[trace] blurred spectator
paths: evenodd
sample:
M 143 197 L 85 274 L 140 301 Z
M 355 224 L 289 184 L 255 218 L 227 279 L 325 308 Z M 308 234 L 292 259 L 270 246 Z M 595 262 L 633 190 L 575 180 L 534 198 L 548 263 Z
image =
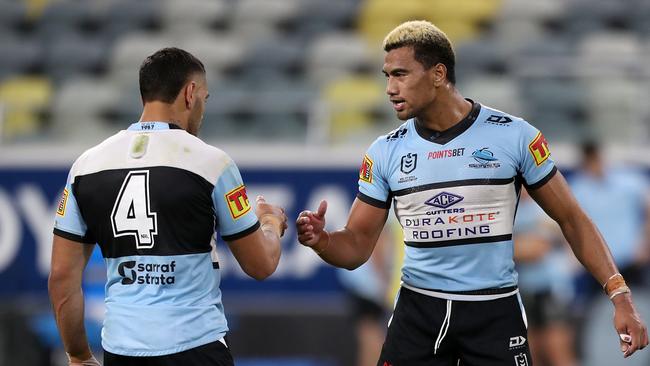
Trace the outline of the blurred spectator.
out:
M 530 345 L 534 365 L 563 366 L 576 366 L 577 362 L 574 352 L 574 332 L 570 324 L 570 304 L 573 292 L 570 274 L 567 270 L 568 257 L 565 248 L 558 246 L 561 237 L 557 226 L 530 197 L 523 189 L 518 207 L 514 230 L 515 259 L 519 276 L 519 286 L 526 311 L 528 323 L 528 341 Z
M 650 260 L 648 239 L 650 203 L 648 195 L 648 183 L 641 171 L 627 167 L 607 166 L 604 160 L 600 146 L 595 141 L 582 144 L 582 162 L 577 172 L 570 180 L 572 191 L 581 205 L 599 229 L 607 243 L 618 267 L 632 289 L 639 286 L 645 286 L 644 273 Z M 601 290 L 601 284 L 596 283 L 588 274 L 584 273 L 579 281 L 585 300 Z
M 389 310 L 387 300 L 389 295 L 393 264 L 393 248 L 395 244 L 388 225 L 382 233 L 370 258 L 364 265 L 352 271 L 344 269 L 337 269 L 337 275 L 347 297 L 348 311 L 355 328 L 356 348 L 356 366 L 375 366 L 380 353 L 386 333 L 387 315 Z
M 570 178 L 570 185 L 577 199 L 598 228 L 607 242 L 616 264 L 630 286 L 640 314 L 646 320 L 650 315 L 650 295 L 647 282 L 648 264 L 650 260 L 648 241 L 649 214 L 648 184 L 642 171 L 630 167 L 616 166 L 606 164 L 601 148 L 598 143 L 591 141 L 582 144 L 582 159 L 581 164 L 575 175 Z M 622 364 L 623 360 L 611 341 L 616 335 L 609 331 L 610 322 L 607 318 L 611 312 L 611 303 L 605 296 L 599 296 L 602 291 L 601 284 L 596 283 L 586 272 L 580 271 L 576 276 L 577 291 L 576 312 L 582 319 L 580 343 L 583 363 L 589 366 L 608 366 Z M 626 366 L 636 365 L 643 366 L 650 364 L 650 355 L 641 354 L 624 361 Z

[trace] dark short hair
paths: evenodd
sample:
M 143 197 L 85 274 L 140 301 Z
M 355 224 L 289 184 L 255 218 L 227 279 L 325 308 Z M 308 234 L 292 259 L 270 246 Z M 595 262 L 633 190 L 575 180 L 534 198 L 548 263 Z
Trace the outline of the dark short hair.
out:
M 591 139 L 587 139 L 589 140 L 584 140 L 581 144 L 581 150 L 583 159 L 592 159 L 598 157 L 600 154 L 601 147 L 598 141 Z
M 160 101 L 167 103 L 172 103 L 176 98 L 184 85 L 194 73 L 201 73 L 205 74 L 205 68 L 202 62 L 188 52 L 178 48 L 172 47 L 164 48 L 147 57 L 140 66 L 139 77 L 140 92 L 143 102 Z
M 429 69 L 438 63 L 442 63 L 447 68 L 447 78 L 452 84 L 456 84 L 455 69 L 455 55 L 451 43 L 445 33 L 431 23 L 426 21 L 408 21 L 400 25 L 391 31 L 386 37 L 383 44 L 384 51 L 388 52 L 394 49 L 405 47 L 411 47 L 414 52 L 414 59 L 423 65 L 425 69 Z

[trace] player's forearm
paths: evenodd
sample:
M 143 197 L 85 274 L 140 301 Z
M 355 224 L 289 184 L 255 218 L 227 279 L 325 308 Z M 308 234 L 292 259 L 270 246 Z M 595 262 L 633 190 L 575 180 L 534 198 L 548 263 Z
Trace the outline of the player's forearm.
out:
M 260 273 L 261 277 L 256 279 L 260 280 L 268 277 L 274 273 L 278 266 L 281 254 L 281 239 L 280 234 L 275 230 L 269 230 L 263 228 L 263 231 L 265 240 L 265 244 L 263 247 L 265 248 L 264 259 L 265 257 L 264 270 Z
M 602 236 L 593 223 L 584 213 L 580 213 L 565 222 L 560 224 L 565 237 L 569 243 L 576 257 L 600 284 L 605 283 L 609 277 L 618 272 L 618 271 L 610 252 Z
M 89 359 L 92 355 L 87 340 L 84 323 L 84 302 L 82 290 L 79 286 L 74 287 L 62 281 L 50 278 L 49 285 L 50 296 L 56 321 L 63 344 L 66 351 L 72 359 L 81 360 Z
M 352 270 L 357 268 L 367 261 L 371 254 L 375 244 L 371 245 L 361 242 L 364 238 L 360 235 L 356 234 L 346 228 L 340 230 L 331 232 L 322 232 L 319 243 L 311 248 L 325 261 L 334 266 Z M 366 238 L 364 240 L 373 240 Z

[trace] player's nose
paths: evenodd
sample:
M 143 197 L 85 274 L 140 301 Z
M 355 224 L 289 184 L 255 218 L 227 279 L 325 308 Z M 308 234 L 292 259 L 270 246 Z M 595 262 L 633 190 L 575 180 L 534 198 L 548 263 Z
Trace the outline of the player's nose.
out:
M 391 96 L 398 95 L 399 93 L 399 91 L 395 82 L 392 81 L 392 78 L 389 77 L 387 80 L 386 93 L 387 95 Z

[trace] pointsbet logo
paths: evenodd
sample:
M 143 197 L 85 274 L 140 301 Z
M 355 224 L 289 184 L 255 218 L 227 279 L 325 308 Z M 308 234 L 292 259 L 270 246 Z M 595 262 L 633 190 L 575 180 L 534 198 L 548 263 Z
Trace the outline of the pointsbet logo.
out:
M 126 285 L 138 284 L 145 285 L 171 285 L 175 283 L 175 276 L 176 262 L 172 261 L 169 263 L 157 264 L 149 263 L 138 263 L 135 261 L 127 261 L 119 263 L 118 267 L 118 274 L 122 277 L 121 284 Z

